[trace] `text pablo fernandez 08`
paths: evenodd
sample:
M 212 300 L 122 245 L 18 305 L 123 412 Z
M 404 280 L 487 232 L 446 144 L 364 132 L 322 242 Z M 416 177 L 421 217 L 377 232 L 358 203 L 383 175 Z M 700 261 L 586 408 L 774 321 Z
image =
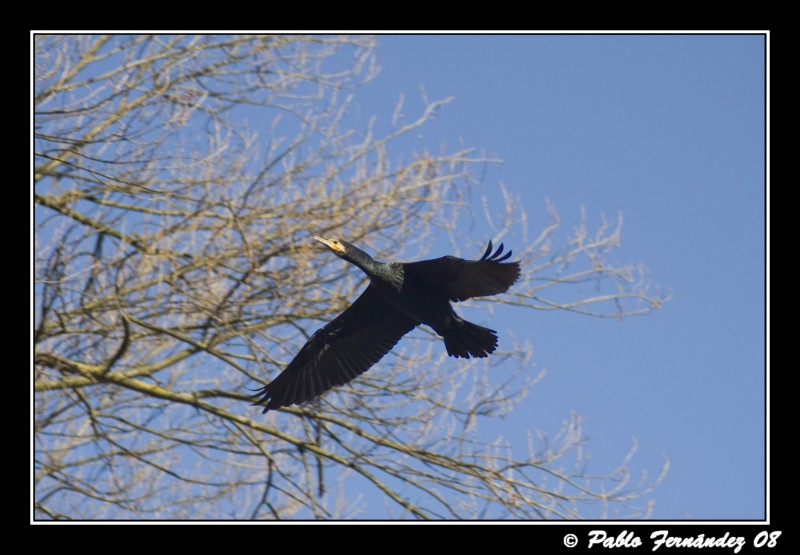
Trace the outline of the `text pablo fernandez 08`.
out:
M 671 535 L 668 530 L 657 530 L 650 534 L 649 538 L 653 541 L 652 550 L 655 551 L 662 547 L 669 548 L 705 548 L 709 547 L 724 548 L 732 548 L 734 553 L 738 553 L 747 544 L 746 537 L 731 535 L 729 531 L 720 536 L 708 536 L 702 533 L 694 536 L 683 536 Z M 635 548 L 643 545 L 643 540 L 632 531 L 623 531 L 615 536 L 610 536 L 603 530 L 593 530 L 589 532 L 588 547 L 619 548 L 629 547 Z M 753 547 L 774 547 L 782 531 L 759 531 L 753 539 Z

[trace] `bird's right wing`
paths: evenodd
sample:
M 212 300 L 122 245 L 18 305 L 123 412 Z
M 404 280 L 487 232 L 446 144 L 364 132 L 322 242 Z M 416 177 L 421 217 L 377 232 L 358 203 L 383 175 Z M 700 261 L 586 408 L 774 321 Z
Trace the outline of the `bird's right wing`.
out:
M 314 398 L 334 387 L 345 384 L 366 371 L 391 350 L 401 337 L 413 329 L 418 323 L 393 308 L 377 291 L 371 283 L 358 299 L 340 315 L 313 334 L 291 362 L 273 381 L 258 391 L 256 405 L 264 405 L 264 412 L 281 407 L 304 402 Z

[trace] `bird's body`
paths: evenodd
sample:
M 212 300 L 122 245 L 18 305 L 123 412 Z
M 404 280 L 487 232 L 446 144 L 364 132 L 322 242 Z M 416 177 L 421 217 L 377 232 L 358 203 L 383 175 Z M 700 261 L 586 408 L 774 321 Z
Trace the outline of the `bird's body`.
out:
M 492 255 L 492 242 L 480 260 L 470 261 L 451 256 L 411 263 L 378 263 L 363 251 L 345 241 L 315 237 L 340 257 L 357 266 L 370 278 L 370 285 L 349 308 L 314 334 L 282 373 L 269 384 L 259 390 L 257 404 L 264 405 L 264 411 L 307 401 L 334 387 L 348 382 L 367 370 L 391 350 L 401 337 L 420 324 L 428 325 L 443 337 L 448 354 L 455 357 L 486 357 L 496 349 L 497 337 L 494 331 L 463 320 L 454 311 L 451 303 L 474 297 L 487 296 L 505 292 L 518 278 L 520 273 L 519 262 L 503 262 L 512 255 L 510 251 L 503 256 L 502 244 Z

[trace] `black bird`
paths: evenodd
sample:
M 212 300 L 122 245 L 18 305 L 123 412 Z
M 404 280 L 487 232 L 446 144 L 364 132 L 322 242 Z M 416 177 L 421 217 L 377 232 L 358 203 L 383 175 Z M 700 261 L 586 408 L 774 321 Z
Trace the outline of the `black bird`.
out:
M 455 357 L 485 357 L 496 350 L 497 332 L 464 320 L 455 313 L 450 303 L 476 297 L 495 295 L 506 291 L 520 276 L 520 262 L 505 262 L 511 255 L 511 250 L 504 255 L 502 243 L 493 254 L 491 240 L 483 256 L 477 261 L 450 256 L 410 263 L 379 263 L 357 247 L 341 239 L 325 239 L 315 235 L 316 240 L 328 247 L 338 256 L 360 268 L 370 279 L 370 284 L 357 300 L 335 319 L 314 333 L 287 367 L 269 384 L 258 390 L 256 405 L 264 405 L 263 412 L 311 400 L 334 387 L 347 383 L 366 371 L 388 353 L 401 338 L 419 324 L 429 325 L 443 338 L 448 355 Z

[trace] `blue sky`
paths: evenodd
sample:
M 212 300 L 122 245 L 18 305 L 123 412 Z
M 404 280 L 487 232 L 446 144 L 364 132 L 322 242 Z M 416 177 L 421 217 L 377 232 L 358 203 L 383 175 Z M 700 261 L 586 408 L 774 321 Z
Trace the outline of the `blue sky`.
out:
M 533 343 L 536 364 L 548 372 L 522 405 L 502 423 L 507 437 L 522 441 L 524 431 L 533 426 L 552 436 L 572 411 L 583 416 L 593 471 L 609 471 L 623 458 L 634 436 L 640 445 L 630 467 L 656 473 L 665 453 L 671 461 L 670 473 L 655 494 L 654 519 L 759 519 L 764 517 L 764 385 L 765 381 L 764 284 L 764 38 L 756 35 L 424 36 L 387 35 L 379 38 L 380 75 L 355 93 L 364 120 L 375 113 L 386 126 L 401 92 L 406 98 L 405 114 L 418 114 L 421 86 L 430 100 L 455 97 L 423 131 L 426 146 L 463 144 L 482 149 L 505 162 L 484 179 L 490 197 L 500 181 L 524 202 L 532 235 L 544 225 L 545 199 L 552 201 L 564 220 L 563 234 L 577 223 L 583 205 L 593 227 L 601 215 L 624 214 L 623 244 L 612 256 L 621 262 L 642 262 L 649 268 L 654 282 L 672 291 L 672 300 L 654 314 L 617 321 L 556 312 L 504 311 L 503 323 Z

